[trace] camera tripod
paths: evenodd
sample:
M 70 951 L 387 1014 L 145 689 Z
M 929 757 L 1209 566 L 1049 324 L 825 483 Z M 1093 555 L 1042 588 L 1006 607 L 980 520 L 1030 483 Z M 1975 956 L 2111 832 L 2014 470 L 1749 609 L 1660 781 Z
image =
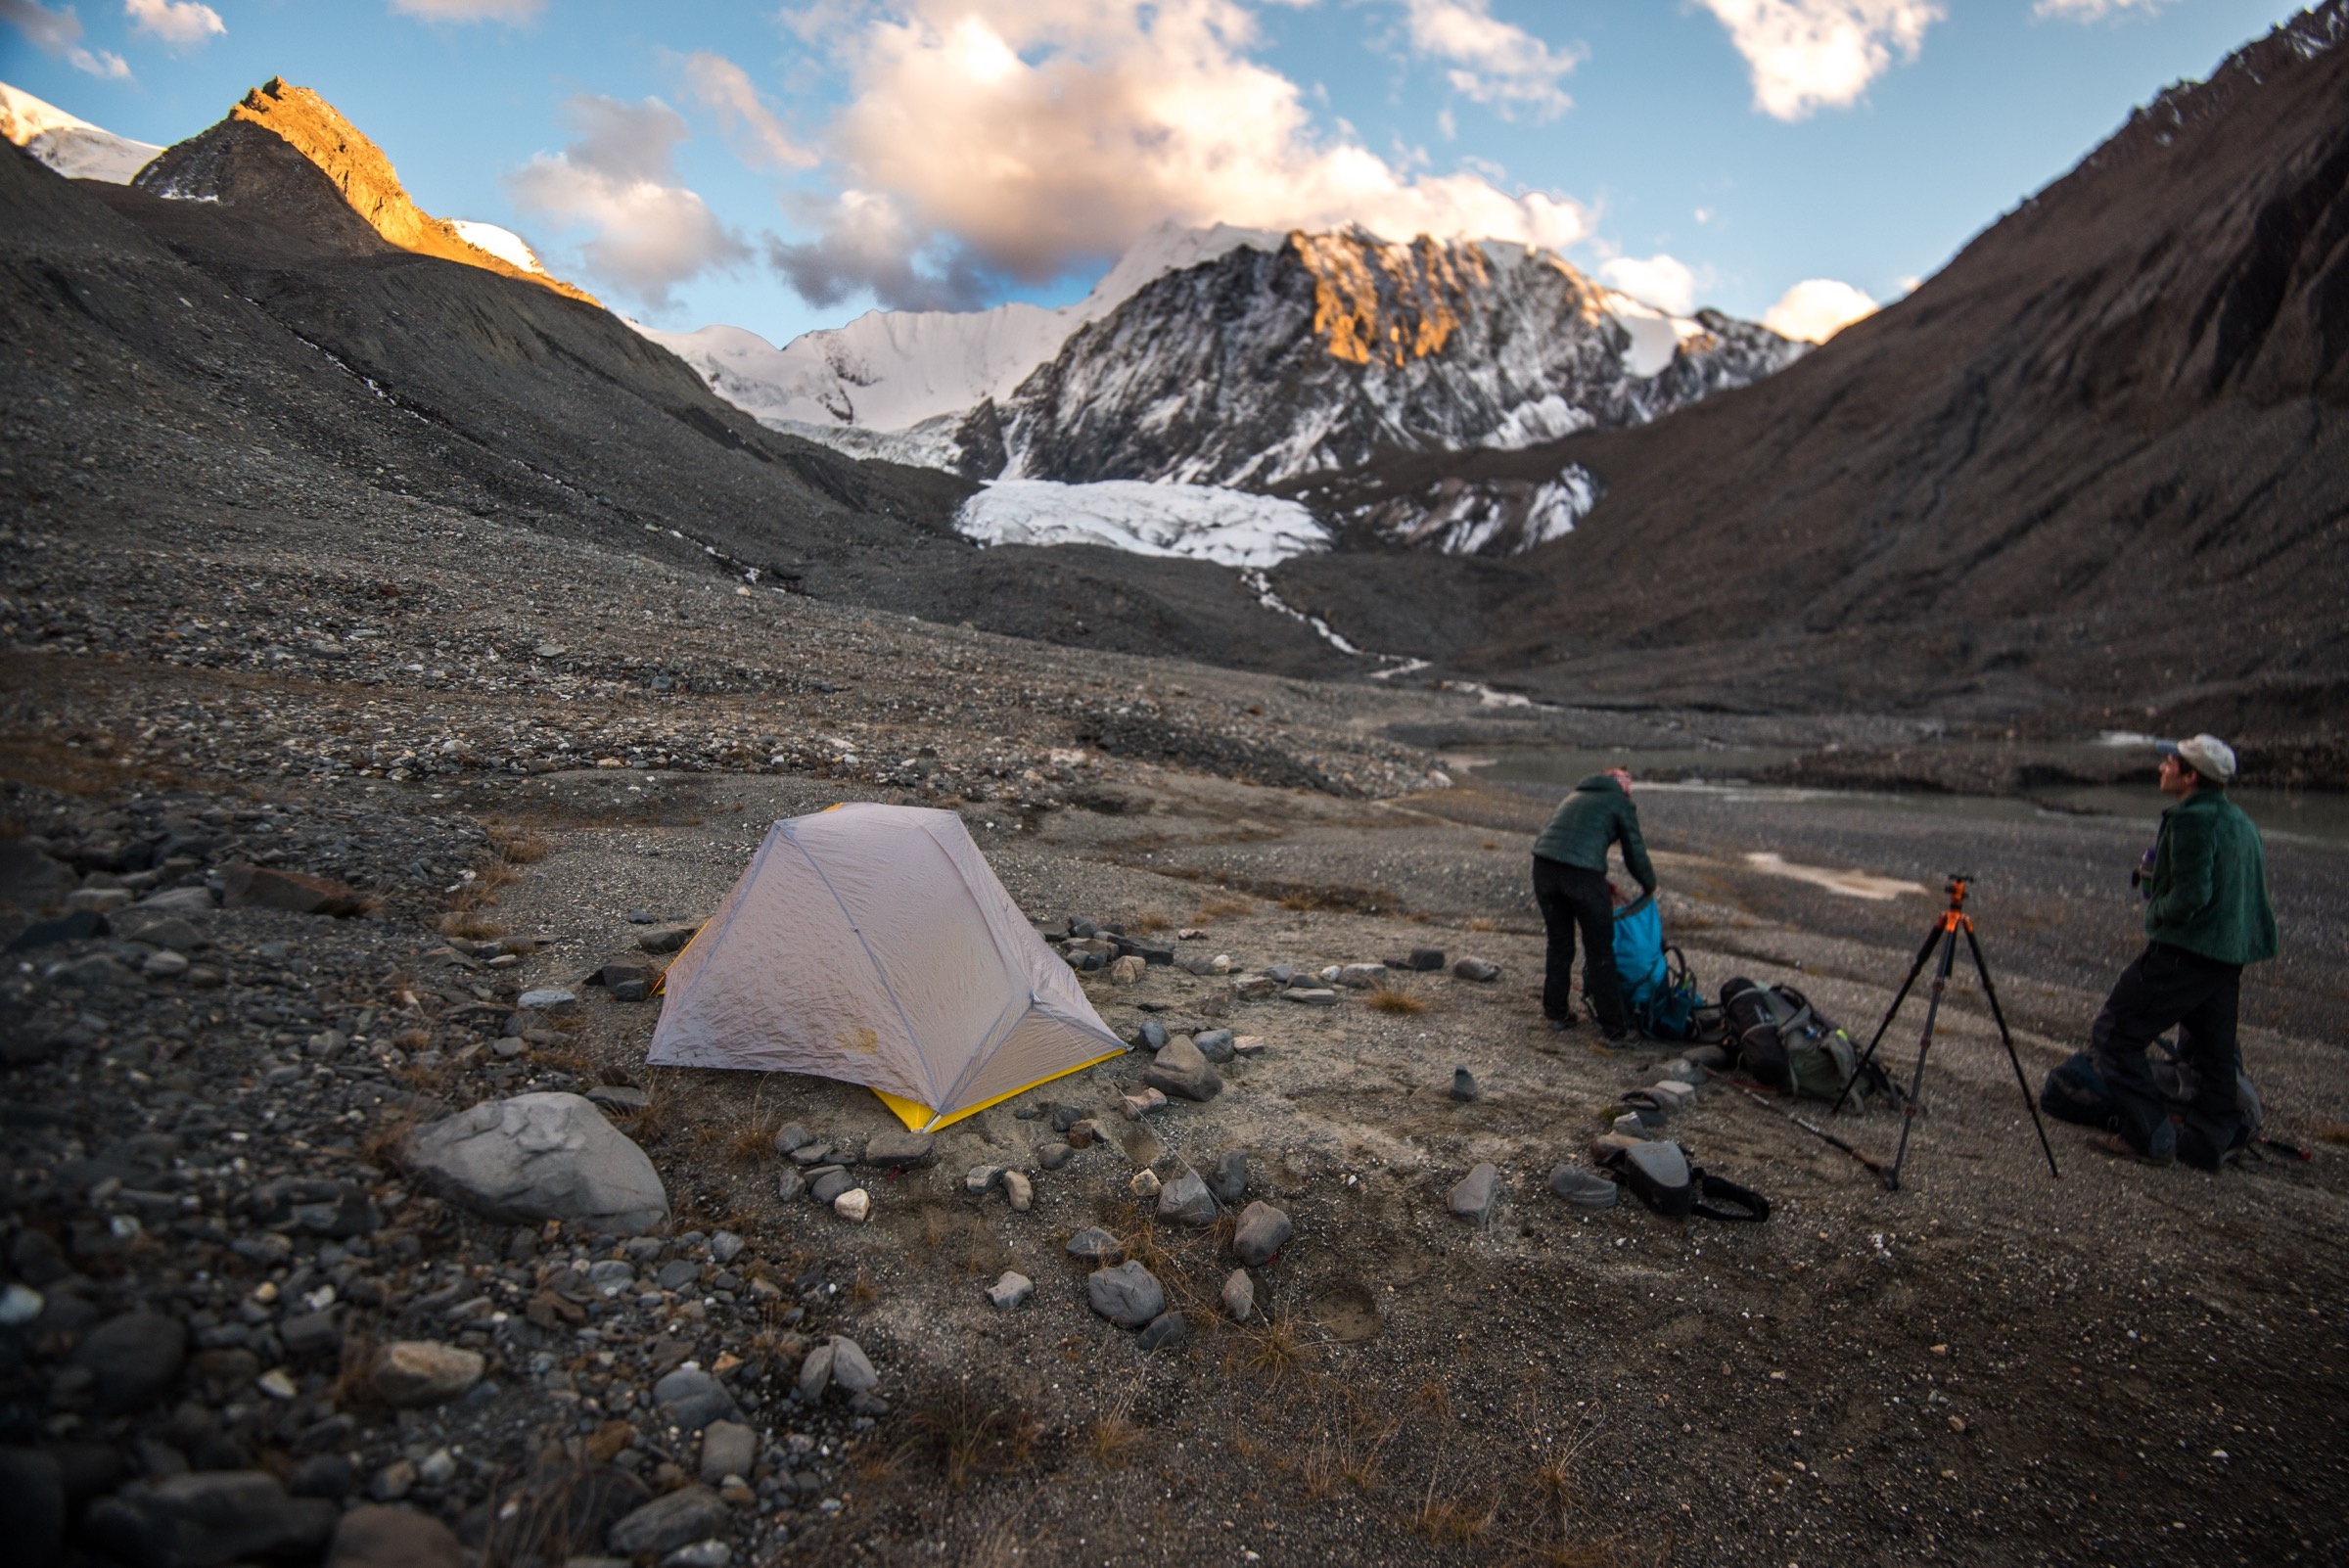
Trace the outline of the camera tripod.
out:
M 1941 1004 L 1953 971 L 1958 934 L 1962 931 L 1971 959 L 2053 1178 L 2060 1176 L 2000 1004 L 1970 917 L 1963 908 L 1971 875 L 1952 873 L 1946 881 L 1950 903 L 1928 934 L 1903 983 L 1831 1111 L 1840 1111 L 1871 1061 L 1892 1023 L 1938 945 L 1938 967 L 1932 981 L 1915 1066 L 1903 1109 L 1904 1119 L 1895 1158 L 1889 1170 L 1880 1172 L 1887 1190 L 1898 1190 L 1906 1150 L 1918 1111 L 1918 1093 Z

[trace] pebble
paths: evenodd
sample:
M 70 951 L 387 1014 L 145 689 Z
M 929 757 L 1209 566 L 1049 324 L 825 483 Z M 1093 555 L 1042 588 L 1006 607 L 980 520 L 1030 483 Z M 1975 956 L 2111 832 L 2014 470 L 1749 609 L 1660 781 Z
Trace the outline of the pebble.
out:
M 576 1008 L 578 999 L 575 992 L 554 988 L 545 988 L 524 992 L 517 999 L 516 1006 L 549 1016 L 559 1016 Z
M 1088 1304 L 1093 1312 L 1121 1326 L 1139 1329 L 1153 1320 L 1166 1309 L 1162 1283 L 1137 1262 L 1129 1261 L 1116 1266 L 1097 1269 L 1087 1276 Z
M 1487 1162 L 1478 1165 L 1460 1181 L 1451 1188 L 1448 1198 L 1451 1213 L 1482 1226 L 1489 1224 L 1498 1194 L 1498 1172 L 1494 1164 Z
M 852 1222 L 862 1223 L 868 1219 L 871 1211 L 871 1198 L 869 1192 L 861 1188 L 852 1188 L 838 1195 L 833 1201 L 832 1206 L 836 1215 Z
M 936 1157 L 936 1140 L 932 1134 L 908 1130 L 887 1130 L 872 1136 L 866 1143 L 860 1163 L 869 1166 L 915 1170 L 933 1164 Z
M 1128 1182 L 1129 1191 L 1134 1197 L 1147 1201 L 1158 1197 L 1162 1188 L 1161 1180 L 1153 1171 L 1145 1167 L 1135 1173 Z
M 1281 992 L 1282 997 L 1289 1001 L 1311 1006 L 1332 1007 L 1337 1003 L 1336 992 L 1325 988 L 1292 988 Z
M 855 1180 L 842 1168 L 836 1166 L 822 1168 L 812 1173 L 808 1189 L 810 1197 L 816 1204 L 829 1205 L 843 1194 L 856 1187 Z
M 1012 1210 L 1017 1213 L 1027 1213 L 1031 1211 L 1034 1200 L 1033 1186 L 1027 1175 L 1017 1171 L 1007 1170 L 1002 1175 L 1001 1183 Z
M 1476 1079 L 1465 1066 L 1455 1066 L 1450 1092 L 1453 1100 L 1463 1102 L 1473 1101 L 1479 1097 L 1479 1086 Z
M 1057 1171 L 1079 1152 L 1071 1145 L 1065 1142 L 1049 1142 L 1037 1145 L 1035 1154 L 1038 1167 L 1047 1172 Z
M 1266 1037 L 1251 1035 L 1241 1035 L 1234 1038 L 1233 1044 L 1235 1056 L 1252 1056 L 1260 1053 L 1266 1049 L 1267 1042 Z
M 476 1352 L 437 1341 L 395 1341 L 379 1347 L 368 1364 L 368 1384 L 379 1399 L 395 1407 L 418 1407 L 447 1402 L 465 1393 L 480 1381 L 485 1368 L 484 1358 Z
M 698 1474 L 703 1483 L 717 1485 L 729 1477 L 748 1477 L 755 1467 L 758 1448 L 758 1435 L 752 1427 L 736 1421 L 717 1419 L 703 1429 Z
M 1102 1265 L 1114 1264 L 1124 1260 L 1124 1250 L 1118 1239 L 1104 1229 L 1087 1226 L 1071 1236 L 1065 1249 L 1071 1258 Z
M 787 1204 L 796 1202 L 807 1193 L 807 1184 L 804 1176 L 796 1170 L 785 1170 L 778 1175 L 776 1185 L 778 1199 Z
M 191 966 L 190 960 L 182 953 L 165 948 L 151 953 L 141 964 L 141 972 L 153 978 L 165 979 L 183 976 Z
M 1140 1339 L 1141 1349 L 1145 1352 L 1153 1352 L 1180 1342 L 1188 1336 L 1188 1322 L 1180 1312 L 1167 1312 L 1152 1319 L 1143 1330 Z
M 1246 1266 L 1261 1268 L 1271 1262 L 1293 1233 L 1293 1222 L 1284 1210 L 1260 1200 L 1249 1204 L 1239 1215 L 1232 1241 L 1234 1252 Z
M 1193 1038 L 1193 1042 L 1203 1056 L 1212 1063 L 1228 1063 L 1234 1056 L 1234 1032 L 1228 1029 L 1216 1029 L 1197 1034 Z
M 713 1235 L 709 1243 L 711 1259 L 722 1268 L 731 1265 L 743 1252 L 747 1245 L 745 1238 L 733 1232 L 721 1230 Z
M 1094 1121 L 1087 1119 L 1075 1122 L 1065 1130 L 1066 1141 L 1074 1148 L 1081 1149 L 1089 1147 L 1099 1140 L 1099 1129 Z
M 1034 1290 L 1034 1282 L 1018 1271 L 1006 1270 L 986 1293 L 988 1301 L 998 1310 L 1012 1310 L 1028 1300 Z
M 834 1383 L 852 1395 L 868 1393 L 878 1385 L 878 1373 L 866 1354 L 854 1340 L 842 1336 L 833 1336 L 828 1343 L 832 1353 L 831 1378 Z
M 1218 1156 L 1207 1178 L 1207 1185 L 1219 1204 L 1226 1208 L 1236 1205 L 1244 1195 L 1250 1176 L 1248 1158 L 1243 1150 L 1228 1150 Z
M 773 1136 L 773 1146 L 778 1154 L 788 1156 L 815 1141 L 813 1136 L 803 1124 L 792 1122 L 779 1129 Z
M 1115 959 L 1108 967 L 1107 974 L 1112 984 L 1124 987 L 1129 987 L 1139 983 L 1145 973 L 1146 965 L 1144 958 L 1133 953 Z
M 1498 966 L 1484 959 L 1472 956 L 1463 956 L 1452 963 L 1451 972 L 1455 978 L 1471 982 L 1488 983 L 1497 979 L 1500 972 Z
M 1003 1166 L 992 1164 L 982 1164 L 972 1167 L 966 1174 L 963 1184 L 966 1194 L 973 1196 L 982 1196 L 990 1191 L 1000 1182 L 1005 1171 Z
M 1164 1048 L 1171 1038 L 1169 1032 L 1163 1022 L 1155 1018 L 1145 1019 L 1140 1028 L 1140 1042 L 1145 1048 L 1155 1052 Z
M 1252 1277 L 1244 1268 L 1233 1269 L 1224 1282 L 1221 1292 L 1221 1302 L 1224 1311 L 1235 1321 L 1245 1323 L 1255 1314 L 1255 1285 Z
M 1222 1089 L 1222 1081 L 1189 1037 L 1174 1036 L 1143 1072 L 1143 1083 L 1169 1095 L 1203 1103 L 1216 1097 Z
M 660 1568 L 728 1568 L 732 1558 L 732 1551 L 728 1543 L 722 1539 L 711 1538 L 676 1548 L 661 1559 Z
M 618 1554 L 632 1556 L 639 1553 L 664 1554 L 694 1542 L 711 1539 L 731 1528 L 731 1513 L 724 1501 L 711 1488 L 695 1485 L 672 1492 L 631 1511 L 612 1526 L 607 1535 L 607 1545 Z
M 179 1318 L 141 1310 L 116 1315 L 88 1333 L 74 1349 L 70 1363 L 92 1373 L 92 1389 L 101 1411 L 108 1414 L 127 1413 L 156 1401 L 177 1378 L 185 1359 L 187 1332 Z
M 1129 1120 L 1137 1121 L 1151 1112 L 1162 1109 L 1169 1104 L 1167 1094 L 1154 1087 L 1145 1087 L 1141 1094 L 1123 1096 L 1122 1105 L 1125 1116 Z

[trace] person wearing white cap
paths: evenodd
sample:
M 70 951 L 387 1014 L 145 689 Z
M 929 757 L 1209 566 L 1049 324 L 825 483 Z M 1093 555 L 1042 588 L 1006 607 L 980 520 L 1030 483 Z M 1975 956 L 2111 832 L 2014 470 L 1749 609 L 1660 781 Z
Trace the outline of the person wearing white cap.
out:
M 2146 949 L 2123 971 L 2091 1030 L 2091 1057 L 2122 1113 L 2120 1130 L 2094 1140 L 2108 1152 L 2214 1171 L 2248 1135 L 2236 1097 L 2239 1067 L 2235 1029 L 2242 967 L 2276 956 L 2277 925 L 2266 888 L 2264 846 L 2256 826 L 2225 794 L 2236 771 L 2235 754 L 2215 735 L 2160 745 L 2159 788 L 2178 802 L 2163 812 L 2156 845 L 2138 879 L 2146 895 Z M 2196 1093 L 2177 1126 L 2145 1061 L 2148 1044 L 2171 1028 L 2178 1029 L 2179 1061 L 2191 1074 Z

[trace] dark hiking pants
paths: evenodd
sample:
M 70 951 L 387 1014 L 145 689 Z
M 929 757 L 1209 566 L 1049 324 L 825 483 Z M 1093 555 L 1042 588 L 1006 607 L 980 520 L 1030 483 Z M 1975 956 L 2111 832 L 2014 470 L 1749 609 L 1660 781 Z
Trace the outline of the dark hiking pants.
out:
M 1628 1023 L 1613 952 L 1613 904 L 1605 873 L 1567 865 L 1539 855 L 1533 857 L 1533 886 L 1548 936 L 1542 1010 L 1553 1020 L 1573 1020 L 1570 986 L 1578 927 L 1586 949 L 1584 987 L 1604 1035 L 1624 1033 Z
M 2121 1111 L 2121 1134 L 2141 1153 L 2153 1151 L 2168 1130 L 2170 1106 L 2158 1088 L 2146 1058 L 2147 1045 L 2174 1026 L 2178 1031 L 2178 1061 L 2195 1087 L 2175 1141 L 2177 1157 L 2197 1168 L 2214 1171 L 2246 1131 L 2236 1096 L 2239 1068 L 2236 1029 L 2240 968 L 2155 942 L 2123 971 L 2091 1030 L 2091 1051 L 2095 1065 Z

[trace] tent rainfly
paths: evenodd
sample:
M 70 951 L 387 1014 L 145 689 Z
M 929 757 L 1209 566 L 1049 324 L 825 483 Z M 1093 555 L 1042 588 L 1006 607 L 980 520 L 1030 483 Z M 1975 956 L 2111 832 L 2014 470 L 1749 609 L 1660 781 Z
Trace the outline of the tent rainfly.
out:
M 950 811 L 871 804 L 847 804 L 774 824 L 737 885 L 664 976 L 665 1005 L 647 1056 L 650 1064 L 805 1073 L 868 1085 L 911 1130 L 932 1130 L 1127 1049 L 1098 1017 L 1066 964 L 1045 945 L 997 880 L 957 815 Z

